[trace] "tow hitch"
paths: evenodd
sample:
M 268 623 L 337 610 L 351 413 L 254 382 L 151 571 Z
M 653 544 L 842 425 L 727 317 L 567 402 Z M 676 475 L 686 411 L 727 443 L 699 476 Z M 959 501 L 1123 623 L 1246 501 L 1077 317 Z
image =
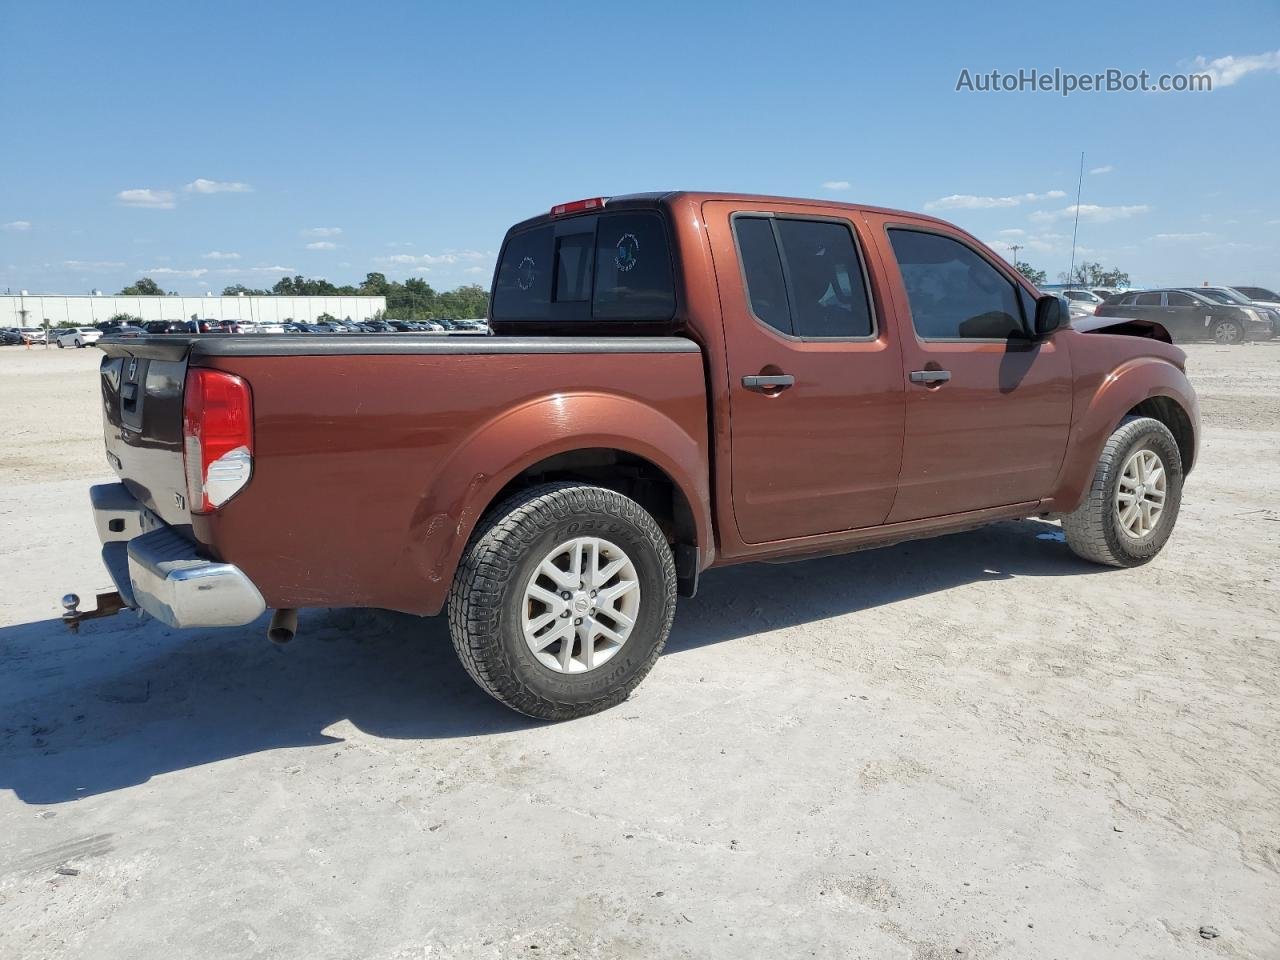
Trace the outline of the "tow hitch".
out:
M 72 633 L 77 633 L 81 621 L 96 619 L 114 615 L 129 607 L 119 592 L 114 592 L 100 593 L 96 596 L 96 608 L 88 611 L 79 611 L 80 597 L 74 593 L 65 595 L 61 600 L 63 608 L 62 621 Z

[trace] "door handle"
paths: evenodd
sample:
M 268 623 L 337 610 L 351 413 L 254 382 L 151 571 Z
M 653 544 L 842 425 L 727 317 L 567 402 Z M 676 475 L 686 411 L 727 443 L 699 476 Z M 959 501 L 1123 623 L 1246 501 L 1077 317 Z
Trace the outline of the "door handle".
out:
M 742 385 L 747 389 L 759 392 L 778 391 L 794 386 L 795 379 L 793 375 L 748 375 L 742 377 Z
M 911 382 L 929 385 L 937 385 L 950 381 L 952 372 L 944 370 L 919 370 L 917 371 L 912 371 L 909 376 Z

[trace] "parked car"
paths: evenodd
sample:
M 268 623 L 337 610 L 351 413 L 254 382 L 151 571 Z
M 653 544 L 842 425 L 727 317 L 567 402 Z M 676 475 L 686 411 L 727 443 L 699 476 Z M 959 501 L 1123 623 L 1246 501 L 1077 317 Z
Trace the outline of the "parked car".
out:
M 1251 308 L 1264 320 L 1269 324 L 1272 336 L 1280 334 L 1280 303 L 1273 307 L 1255 301 L 1234 288 L 1228 287 L 1210 287 L 1201 286 L 1192 289 L 1197 293 L 1222 303 Z
M 1230 286 L 1252 300 L 1266 304 L 1280 306 L 1280 294 L 1268 288 L 1248 285 L 1236 285 Z
M 1073 305 L 1077 305 L 1084 313 L 1091 315 L 1095 312 L 1097 307 L 1104 302 L 1102 297 L 1088 289 L 1066 289 L 1061 292 Z
M 48 342 L 48 335 L 47 330 L 43 327 L 22 327 L 19 331 L 23 342 L 29 344 L 43 344 Z
M 102 335 L 101 331 L 94 327 L 60 328 L 56 333 L 56 343 L 59 348 L 73 347 L 81 348 L 97 342 Z
M 4 328 L 0 330 L 0 345 L 14 345 L 21 344 L 23 340 L 21 332 L 19 328 Z
M 394 329 L 388 322 L 381 320 L 376 321 L 372 320 L 364 323 L 371 331 L 380 333 L 393 332 Z
M 1119 317 L 1150 321 L 1162 325 L 1176 342 L 1191 340 L 1212 340 L 1225 345 L 1270 338 L 1270 324 L 1251 308 L 1221 303 L 1194 290 L 1169 288 L 1132 292 L 1116 301 L 1099 306 L 1096 316 Z
M 668 193 L 575 202 L 512 226 L 502 245 L 491 301 L 493 336 L 355 335 L 322 344 L 213 337 L 104 338 L 101 379 L 107 455 L 123 482 L 92 488 L 94 517 L 121 600 L 176 627 L 243 626 L 275 607 L 269 634 L 282 643 L 295 635 L 298 607 L 378 607 L 425 615 L 448 608 L 450 636 L 467 671 L 491 695 L 524 714 L 555 720 L 585 715 L 621 702 L 652 667 L 669 633 L 678 592 L 691 596 L 707 567 L 852 550 L 1027 516 L 1062 515 L 1067 547 L 1090 561 L 1129 568 L 1151 560 L 1171 536 L 1199 438 L 1198 405 L 1179 350 L 1159 324 L 1091 317 L 1085 330 L 1067 324 L 1064 300 L 1037 290 L 971 234 L 930 217 L 840 203 L 725 194 Z
M 193 321 L 171 320 L 159 320 L 143 323 L 143 329 L 150 334 L 164 334 L 195 333 L 200 331 Z

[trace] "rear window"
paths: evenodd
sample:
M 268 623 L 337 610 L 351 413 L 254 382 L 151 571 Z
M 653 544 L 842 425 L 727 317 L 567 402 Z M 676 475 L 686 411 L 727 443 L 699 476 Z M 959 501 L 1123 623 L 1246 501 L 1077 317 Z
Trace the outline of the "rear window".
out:
M 493 296 L 492 319 L 496 321 L 617 321 L 664 322 L 673 319 L 676 307 L 672 263 L 664 222 L 658 213 L 618 212 L 554 221 L 511 235 L 502 254 Z

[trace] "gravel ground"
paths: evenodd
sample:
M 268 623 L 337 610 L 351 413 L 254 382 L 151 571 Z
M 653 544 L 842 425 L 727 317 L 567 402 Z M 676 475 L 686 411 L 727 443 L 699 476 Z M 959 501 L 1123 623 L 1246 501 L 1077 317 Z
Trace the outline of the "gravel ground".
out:
M 1103 571 L 1072 558 L 1054 525 L 1031 520 L 842 558 L 714 571 L 679 609 L 668 652 L 629 702 L 600 716 L 552 726 L 511 715 L 475 688 L 455 661 L 442 622 L 347 611 L 307 612 L 297 642 L 280 651 L 266 643 L 263 626 L 182 634 L 123 615 L 67 635 L 56 621 L 58 594 L 104 587 L 84 489 L 105 475 L 93 351 L 0 350 L 0 539 L 0 957 L 166 958 L 678 957 L 1085 958 L 1280 957 L 1280 588 L 1280 343 L 1243 347 L 1190 346 L 1190 369 L 1205 406 L 1205 441 L 1172 544 L 1147 568 Z

